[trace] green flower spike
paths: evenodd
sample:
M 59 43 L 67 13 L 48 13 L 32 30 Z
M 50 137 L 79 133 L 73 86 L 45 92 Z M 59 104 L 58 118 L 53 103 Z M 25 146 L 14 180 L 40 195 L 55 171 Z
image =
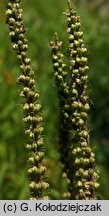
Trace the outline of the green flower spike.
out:
M 22 16 L 22 10 L 20 7 L 21 0 L 8 0 L 7 6 L 6 17 L 6 23 L 8 24 L 9 28 L 9 34 L 13 48 L 16 52 L 22 74 L 21 74 L 18 79 L 19 83 L 23 86 L 20 96 L 23 97 L 23 105 L 22 103 L 24 114 L 24 119 L 23 119 L 26 125 L 25 135 L 26 134 L 28 139 L 28 143 L 25 148 L 27 148 L 29 153 L 28 164 L 29 165 L 28 174 L 30 183 L 29 186 L 30 195 L 30 199 L 34 200 L 44 200 L 48 199 L 47 193 L 49 188 L 49 185 L 46 180 L 46 168 L 43 163 L 43 159 L 45 155 L 43 140 L 43 133 L 42 118 L 40 114 L 41 109 L 41 105 L 38 101 L 39 95 L 39 93 L 35 91 L 35 87 L 34 72 L 31 65 L 31 60 L 27 57 L 27 53 L 28 47 L 27 40 L 25 36 L 26 29 L 23 23 Z
M 61 43 L 57 40 L 51 43 L 52 51 L 52 56 L 55 73 L 56 85 L 58 90 L 59 100 L 60 114 L 61 122 L 60 126 L 61 136 L 59 137 L 61 149 L 61 161 L 64 166 L 67 177 L 69 180 L 69 193 L 71 199 L 96 199 L 96 191 L 99 186 L 99 183 L 97 183 L 98 176 L 98 172 L 95 161 L 95 156 L 90 147 L 89 134 L 88 128 L 87 126 L 89 106 L 87 93 L 88 73 L 87 58 L 86 56 L 87 50 L 85 47 L 83 37 L 83 33 L 81 29 L 80 17 L 77 16 L 75 7 L 68 1 L 69 10 L 68 13 L 64 13 L 67 19 L 67 27 L 69 46 L 69 58 L 67 54 L 67 63 L 69 60 L 69 65 L 66 64 L 64 58 L 63 61 L 59 59 L 60 53 L 60 49 L 62 42 Z M 63 73 L 62 64 L 66 65 L 67 73 Z
M 87 121 L 89 108 L 88 97 L 86 91 L 87 90 L 88 74 L 87 58 L 86 56 L 87 50 L 85 47 L 83 37 L 83 33 L 81 29 L 80 17 L 76 15 L 76 10 L 72 4 L 68 1 L 69 8 L 69 12 L 66 14 L 68 30 L 67 30 L 69 37 L 69 43 L 70 65 L 69 69 L 72 77 L 70 92 L 70 105 L 72 109 L 71 117 L 70 117 L 72 128 L 70 132 L 72 139 L 72 145 L 70 146 L 69 155 L 70 159 L 69 168 L 68 178 L 70 179 L 70 185 L 69 189 L 73 199 L 96 199 L 96 189 L 98 188 L 99 184 L 96 182 L 98 178 L 98 173 L 97 168 L 95 164 L 95 156 L 90 147 L 89 132 L 87 126 Z M 94 170 L 92 171 L 89 175 L 89 170 Z
M 52 50 L 51 56 L 52 54 L 52 60 L 55 73 L 54 72 L 55 79 L 55 83 L 57 88 L 57 92 L 59 100 L 58 102 L 59 118 L 60 119 L 59 126 L 59 145 L 60 159 L 62 166 L 62 173 L 63 171 L 62 177 L 65 173 L 65 176 L 68 168 L 67 164 L 67 160 L 66 160 L 68 152 L 69 146 L 68 147 L 69 131 L 69 107 L 68 102 L 69 92 L 69 88 L 68 84 L 66 80 L 67 76 L 67 70 L 66 65 L 64 62 L 64 56 L 61 51 L 62 43 L 62 41 L 59 41 L 57 33 L 55 33 L 54 41 L 51 41 L 50 45 Z M 62 198 L 66 199 L 71 196 L 70 195 L 69 193 L 64 193 L 60 196 L 62 196 Z M 67 181 L 69 182 L 68 178 Z M 67 176 L 66 177 L 67 179 Z

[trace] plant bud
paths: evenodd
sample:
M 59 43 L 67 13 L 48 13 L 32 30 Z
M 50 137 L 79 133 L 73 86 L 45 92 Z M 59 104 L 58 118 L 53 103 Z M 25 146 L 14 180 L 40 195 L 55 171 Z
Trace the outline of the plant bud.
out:
M 90 159 L 87 158 L 83 159 L 83 163 L 84 165 L 88 165 L 89 164 L 89 160 Z
M 18 40 L 18 45 L 22 47 L 23 43 L 21 40 Z
M 85 76 L 81 76 L 81 81 L 83 81 L 83 82 L 88 80 L 88 76 L 87 75 Z
M 64 104 L 66 105 L 64 106 L 65 110 L 69 110 L 70 106 L 68 104 Z
M 95 157 L 95 153 L 91 152 L 91 157 Z
M 29 82 L 29 83 L 32 87 L 35 83 L 35 80 L 34 79 L 30 79 Z
M 57 62 L 55 64 L 54 62 L 54 67 L 56 70 L 59 66 L 59 63 Z
M 77 52 L 77 51 L 72 49 L 71 51 L 71 55 L 74 56 L 76 56 Z
M 60 60 L 59 58 L 58 63 L 62 65 L 62 61 L 63 62 L 61 58 Z M 61 70 L 62 70 L 62 69 L 61 68 Z
M 17 55 L 17 58 L 20 62 L 22 60 L 22 56 L 21 55 Z
M 81 38 L 83 36 L 83 32 L 81 31 L 77 32 L 75 32 L 75 36 L 78 36 L 76 37 Z
M 96 189 L 101 185 L 99 183 L 95 182 L 94 185 L 94 186 Z
M 77 118 L 80 117 L 80 113 L 76 111 L 72 114 Z
M 9 35 L 11 38 L 15 37 L 15 33 L 16 32 L 12 31 L 10 33 L 9 31 Z
M 75 176 L 79 177 L 80 175 L 78 171 L 76 171 Z
M 36 104 L 34 107 L 35 112 L 36 111 L 39 111 L 42 107 L 40 104 Z
M 57 78 L 59 81 L 63 82 L 63 77 L 60 75 L 58 75 Z
M 29 157 L 28 162 L 32 163 L 33 165 L 34 163 L 34 157 Z
M 58 53 L 58 57 L 61 59 L 62 59 L 64 55 L 62 53 Z
M 29 104 L 27 103 L 26 102 L 23 106 L 23 110 L 29 110 Z
M 84 105 L 84 109 L 85 111 L 89 111 L 90 108 L 88 103 L 87 103 Z
M 77 78 L 75 80 L 76 84 L 81 84 L 81 80 Z
M 18 45 L 17 44 L 13 44 L 12 46 L 14 50 L 18 50 Z
M 71 23 L 71 18 L 69 16 L 67 19 L 68 24 L 69 23 Z
M 67 31 L 67 33 L 70 33 L 71 32 L 71 28 L 68 28 Z
M 79 119 L 78 123 L 81 127 L 82 125 L 83 127 L 84 123 L 83 119 Z
M 78 108 L 78 102 L 76 101 L 75 100 L 72 104 L 73 109 L 74 108 Z
M 33 132 L 31 132 L 28 134 L 30 138 L 34 138 L 35 137 Z
M 35 97 L 35 92 L 34 91 L 30 91 L 29 90 L 28 95 L 30 98 Z
M 25 71 L 28 72 L 31 70 L 31 66 L 30 65 L 26 65 L 25 67 Z M 23 53 L 23 52 L 22 51 L 22 53 Z
M 29 106 L 30 109 L 34 109 L 34 104 L 32 103 L 30 103 Z
M 16 21 L 15 20 L 14 18 L 10 17 L 9 19 L 9 23 L 10 25 L 14 25 Z
M 79 72 L 79 70 L 78 69 L 74 69 L 73 72 L 73 74 L 78 74 Z
M 78 91 L 76 89 L 72 89 L 72 94 L 76 95 L 77 97 L 78 95 Z
M 27 51 L 28 47 L 28 45 L 27 44 L 23 44 L 22 46 L 22 50 Z
M 91 149 L 92 148 L 88 147 L 87 146 L 86 151 L 89 155 L 91 153 Z
M 84 130 L 82 131 L 78 133 L 80 134 L 78 134 L 80 137 L 87 138 L 88 134 L 88 132 Z
M 69 115 L 65 112 L 64 111 L 64 116 L 67 120 L 69 117 Z
M 90 176 L 91 175 L 93 174 L 93 169 L 89 168 L 88 172 Z
M 66 64 L 62 64 L 62 65 L 63 70 L 66 66 Z M 65 71 L 64 73 L 66 73 Z
M 77 48 L 79 45 L 79 41 L 78 40 L 74 40 L 74 44 Z
M 80 39 L 78 40 L 80 45 L 83 44 L 83 39 Z
M 26 64 L 30 64 L 31 61 L 30 58 L 25 58 L 24 60 Z
M 77 182 L 77 187 L 81 187 L 82 188 L 83 187 L 83 183 L 80 181 Z
M 57 55 L 53 55 L 52 57 L 55 62 L 58 60 L 58 56 Z
M 42 127 L 38 127 L 40 128 L 35 128 L 34 131 L 35 134 L 41 134 L 44 130 L 44 128 Z
M 74 125 L 76 123 L 76 119 L 74 118 L 71 120 Z
M 79 153 L 81 152 L 81 148 L 79 147 L 76 148 L 78 154 Z
M 78 29 L 82 26 L 81 25 L 78 21 L 76 24 L 75 22 L 75 28 Z
M 71 24 L 71 29 L 74 30 L 76 29 L 76 26 L 73 24 Z
M 8 9 L 5 14 L 9 19 L 9 16 L 12 15 L 12 10 L 10 9 Z
M 21 53 L 22 57 L 24 57 L 25 59 L 26 55 L 26 52 L 24 51 L 22 52 Z M 25 70 L 27 66 L 28 68 L 28 64 L 26 67 L 25 65 Z M 30 66 L 29 65 L 29 67 L 30 67 Z
M 92 157 L 90 157 L 90 163 L 93 163 L 91 164 L 95 163 L 95 159 Z
M 87 178 L 88 176 L 88 171 L 86 170 L 85 172 L 84 170 L 83 177 Z
M 75 159 L 75 164 L 77 165 L 81 163 L 80 159 L 78 158 Z
M 71 42 L 75 41 L 74 40 L 74 36 L 71 34 L 70 33 L 69 40 Z
M 87 147 L 87 142 L 81 142 L 81 147 Z
M 70 43 L 69 46 L 70 50 L 71 49 L 74 47 L 74 43 Z
M 72 152 L 74 155 L 77 154 L 77 149 L 75 147 Z
M 83 112 L 81 112 L 81 116 L 83 119 L 87 119 L 88 116 L 87 113 Z
M 81 174 L 85 173 L 84 172 L 84 169 L 80 168 L 79 168 L 78 172 Z
M 93 172 L 93 178 L 96 179 L 98 178 L 98 174 L 95 172 Z

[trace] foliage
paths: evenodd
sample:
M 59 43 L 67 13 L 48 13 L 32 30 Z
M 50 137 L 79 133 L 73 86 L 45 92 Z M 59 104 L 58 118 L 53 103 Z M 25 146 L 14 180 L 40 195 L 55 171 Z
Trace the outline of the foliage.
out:
M 63 179 L 62 184 L 60 180 L 61 171 L 61 167 L 58 163 L 59 154 L 57 152 L 57 103 L 56 105 L 57 95 L 53 83 L 53 71 L 50 59 L 50 54 L 49 41 L 52 40 L 52 36 L 56 30 L 62 38 L 67 37 L 63 34 L 63 30 L 65 27 L 65 21 L 62 16 L 62 12 L 66 10 L 66 1 L 47 0 L 45 3 L 43 0 L 27 0 L 29 1 L 23 0 L 24 15 L 24 19 L 29 30 L 27 34 L 30 48 L 29 54 L 33 62 L 33 65 L 37 72 L 36 76 L 38 80 L 38 86 L 41 96 L 44 109 L 43 116 L 45 124 L 45 142 L 47 149 L 47 159 L 45 162 L 49 168 L 49 176 L 51 176 L 50 183 L 53 189 L 51 193 L 52 199 L 59 199 L 61 191 L 66 190 L 66 183 Z M 19 93 L 16 83 L 16 78 L 19 73 L 17 62 L 15 62 L 14 54 L 12 50 L 10 50 L 10 44 L 8 40 L 7 29 L 5 22 L 5 8 L 4 1 L 0 0 L 0 6 L 1 10 L 0 17 L 0 25 L 2 30 L 0 36 L 0 81 L 1 85 L 0 98 L 0 161 L 1 165 L 0 174 L 0 188 L 1 190 L 0 199 L 28 199 L 27 181 L 25 169 L 26 156 L 24 147 L 25 143 L 25 138 L 23 133 L 22 112 L 20 104 Z M 109 32 L 108 23 L 108 5 L 98 3 L 96 5 L 97 0 L 89 7 L 86 3 L 90 1 L 83 0 L 85 1 L 79 1 L 78 5 L 79 13 L 82 19 L 83 28 L 85 33 L 85 40 L 88 46 L 89 53 L 90 77 L 90 89 L 89 93 L 90 97 L 90 122 L 89 122 L 91 130 L 90 132 L 91 142 L 96 149 L 97 162 L 100 168 L 101 178 L 100 176 L 101 185 L 99 193 L 99 198 L 105 199 L 109 199 L 109 188 L 108 184 L 109 174 L 108 168 L 109 164 L 108 156 L 109 158 L 109 113 L 108 109 L 109 103 L 108 95 L 109 91 L 108 84 L 109 80 L 108 71 L 109 54 L 108 56 L 109 43 L 108 36 Z

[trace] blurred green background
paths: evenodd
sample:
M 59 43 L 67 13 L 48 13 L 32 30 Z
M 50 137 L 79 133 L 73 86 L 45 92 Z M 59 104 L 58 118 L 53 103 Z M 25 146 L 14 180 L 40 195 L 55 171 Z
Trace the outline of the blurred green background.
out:
M 43 112 L 45 132 L 45 143 L 47 151 L 47 158 L 46 162 L 48 167 L 50 184 L 52 189 L 51 194 L 51 199 L 60 199 L 60 192 L 66 188 L 65 182 L 60 179 L 60 165 L 58 161 L 59 156 L 57 152 L 57 128 L 58 118 L 56 110 L 57 100 L 56 89 L 54 88 L 53 69 L 51 61 L 50 49 L 49 42 L 53 39 L 53 35 L 56 30 L 59 34 L 61 39 L 65 39 L 66 35 L 66 22 L 65 18 L 61 13 L 67 9 L 67 0 L 36 0 L 22 0 L 22 6 L 24 10 L 24 17 L 25 23 L 28 29 L 27 36 L 29 43 L 29 56 L 31 57 L 35 71 L 35 75 L 37 80 L 37 86 L 40 92 L 40 98 L 43 105 Z M 99 199 L 109 199 L 109 38 L 109 1 L 103 0 L 86 0 L 80 1 L 75 0 L 76 5 L 81 18 L 84 34 L 85 42 L 88 49 L 89 67 L 90 65 L 89 80 L 90 112 L 89 124 L 92 149 L 96 152 L 96 158 L 100 173 L 100 181 L 101 185 L 98 194 Z M 0 200 L 7 199 L 28 199 L 28 185 L 26 173 L 26 167 L 27 153 L 25 149 L 25 138 L 23 132 L 22 112 L 19 95 L 19 89 L 16 83 L 17 76 L 19 75 L 19 69 L 15 54 L 12 50 L 8 35 L 8 28 L 5 24 L 5 8 L 6 2 L 3 0 L 0 1 Z

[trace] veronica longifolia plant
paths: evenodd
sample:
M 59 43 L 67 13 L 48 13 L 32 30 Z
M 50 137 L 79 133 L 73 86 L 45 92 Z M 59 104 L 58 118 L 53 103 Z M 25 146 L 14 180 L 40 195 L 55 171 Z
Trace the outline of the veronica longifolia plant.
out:
M 26 29 L 23 23 L 22 16 L 22 10 L 20 5 L 21 1 L 19 0 L 8 0 L 7 2 L 6 19 L 6 23 L 8 24 L 9 28 L 9 34 L 12 45 L 13 50 L 16 52 L 20 67 L 21 71 L 21 75 L 19 75 L 18 79 L 18 83 L 22 85 L 22 89 L 20 95 L 23 98 L 22 102 L 22 106 L 24 113 L 24 117 L 23 121 L 25 122 L 26 126 L 25 134 L 27 135 L 28 145 L 27 143 L 26 147 L 28 150 L 29 154 L 28 163 L 29 166 L 28 173 L 30 184 L 29 183 L 30 199 L 42 200 L 47 199 L 48 199 L 47 190 L 48 192 L 49 185 L 46 180 L 46 168 L 43 163 L 43 159 L 45 155 L 44 145 L 43 140 L 43 133 L 42 118 L 40 113 L 41 111 L 41 105 L 38 99 L 39 99 L 39 95 L 38 91 L 35 90 L 35 85 L 34 72 L 31 65 L 31 60 L 27 57 L 27 53 L 28 47 L 27 40 L 25 36 Z
M 55 73 L 55 80 L 57 88 L 59 99 L 60 122 L 59 135 L 59 141 L 60 159 L 63 166 L 63 171 L 66 172 L 69 184 L 67 189 L 69 189 L 67 198 L 69 197 L 72 199 L 96 199 L 96 190 L 99 186 L 99 183 L 97 182 L 98 176 L 98 172 L 95 161 L 95 155 L 92 151 L 90 146 L 89 135 L 88 127 L 87 126 L 89 106 L 89 102 L 87 94 L 88 74 L 89 67 L 87 65 L 87 50 L 84 43 L 83 34 L 81 27 L 80 18 L 77 14 L 76 10 L 73 4 L 68 0 L 69 11 L 64 14 L 67 20 L 67 35 L 69 43 L 68 48 L 69 55 L 65 56 L 62 52 L 62 41 L 59 41 L 55 33 L 55 39 L 50 43 L 52 51 L 52 59 Z M 67 58 L 67 63 L 65 62 Z

